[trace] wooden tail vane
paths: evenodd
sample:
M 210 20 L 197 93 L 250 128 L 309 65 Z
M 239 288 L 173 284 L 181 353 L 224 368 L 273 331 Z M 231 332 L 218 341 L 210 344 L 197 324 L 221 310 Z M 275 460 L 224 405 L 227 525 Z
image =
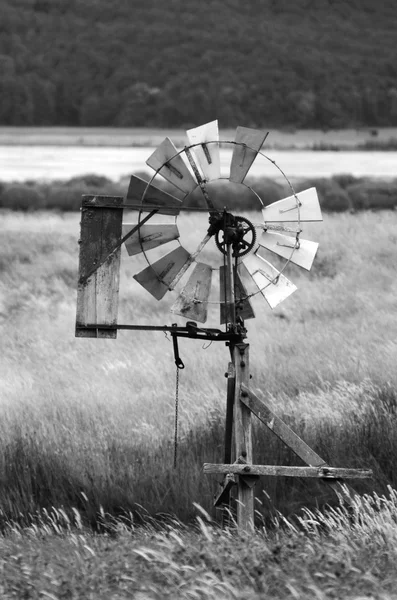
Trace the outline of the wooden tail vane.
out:
M 118 329 L 170 331 L 175 341 L 177 337 L 226 342 L 231 354 L 228 376 L 224 464 L 204 464 L 204 473 L 224 475 L 222 487 L 215 501 L 216 506 L 228 505 L 230 488 L 237 485 L 237 524 L 242 531 L 252 530 L 254 523 L 254 487 L 259 475 L 315 477 L 323 480 L 349 502 L 354 492 L 341 484 L 344 479 L 370 477 L 369 470 L 332 468 L 296 435 L 249 387 L 249 346 L 246 342 L 245 320 L 255 318 L 252 299 L 263 297 L 272 309 L 298 289 L 283 273 L 290 263 L 310 271 L 318 246 L 317 242 L 300 239 L 302 223 L 321 221 L 322 217 L 315 187 L 296 193 L 281 169 L 260 150 L 268 133 L 239 126 L 234 141 L 220 141 L 217 120 L 187 131 L 188 145 L 179 151 L 167 137 L 146 161 L 155 172 L 149 183 L 131 175 L 127 197 L 83 196 L 81 226 L 76 325 L 76 337 L 116 338 Z M 135 281 L 158 301 L 175 290 L 176 296 L 170 308 L 171 312 L 189 320 L 180 326 L 121 324 L 117 320 L 120 264 L 123 245 L 131 259 L 140 254 L 146 261 L 146 266 L 134 276 Z M 252 413 L 258 418 L 306 463 L 307 467 L 255 465 L 252 453 Z M 291 195 L 265 207 L 258 195 L 244 181 L 251 166 L 260 155 L 278 169 L 291 189 Z M 233 147 L 228 184 L 235 190 L 248 189 L 255 198 L 256 206 L 248 214 L 236 215 L 233 206 L 220 207 L 210 183 L 222 177 L 220 143 Z M 190 253 L 182 244 L 177 219 L 182 211 L 207 213 L 209 226 L 196 250 Z M 212 305 L 221 306 L 217 313 L 222 329 L 197 326 L 214 315 Z M 199 259 L 204 247 L 212 244 L 218 263 Z M 123 223 L 124 208 L 137 213 L 136 222 Z M 173 217 L 175 222 L 149 222 L 157 215 Z M 155 177 L 165 179 L 170 192 L 153 183 Z M 270 260 L 275 255 L 284 262 L 282 268 L 273 266 Z M 202 199 L 201 207 L 191 197 L 197 188 Z M 168 249 L 159 258 L 163 246 Z

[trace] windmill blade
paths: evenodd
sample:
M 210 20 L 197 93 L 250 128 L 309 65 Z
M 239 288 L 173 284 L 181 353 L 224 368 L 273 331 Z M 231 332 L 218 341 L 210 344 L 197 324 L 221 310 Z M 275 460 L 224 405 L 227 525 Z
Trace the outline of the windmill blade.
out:
M 171 215 L 178 215 L 180 207 L 182 206 L 182 201 L 172 195 L 167 193 L 151 184 L 148 188 L 148 183 L 137 176 L 131 176 L 127 197 L 127 200 L 130 200 L 142 207 L 142 211 L 150 212 L 154 206 L 160 214 Z M 142 198 L 145 193 L 143 203 Z
M 244 320 L 255 318 L 255 314 L 252 305 L 247 297 L 248 295 L 246 288 L 244 285 L 238 272 L 235 275 L 235 295 L 236 313 Z M 219 270 L 220 292 L 220 323 L 223 324 L 227 322 L 227 305 L 225 301 L 225 267 L 221 266 Z M 241 308 L 238 308 L 239 304 Z
M 176 148 L 170 139 L 167 136 L 160 145 L 147 160 L 146 164 L 159 173 L 169 182 L 186 194 L 191 192 L 196 188 L 197 184 Z
M 299 241 L 294 237 L 283 235 L 278 233 L 268 232 L 263 232 L 259 241 L 260 247 L 264 248 L 280 256 L 290 260 L 293 263 L 309 271 L 310 271 L 314 259 L 319 245 L 318 243 L 299 238 Z
M 195 156 L 205 178 L 208 181 L 219 179 L 221 175 L 220 166 L 219 136 L 218 121 L 216 120 L 195 128 L 191 129 L 186 132 L 190 144 L 201 144 L 191 149 Z M 212 140 L 218 142 L 209 144 Z
M 151 294 L 158 300 L 162 299 L 170 288 L 174 280 L 187 262 L 191 256 L 181 245 L 177 248 L 133 277 L 139 283 Z
M 262 211 L 265 222 L 297 222 L 322 221 L 322 215 L 317 193 L 315 188 L 310 188 L 294 195 L 273 203 L 265 207 Z
M 298 288 L 268 262 L 264 259 L 256 254 L 252 254 L 243 259 L 244 264 L 254 281 L 271 308 L 275 308 L 280 303 L 293 293 Z
M 208 299 L 211 291 L 212 273 L 213 270 L 211 266 L 203 263 L 197 263 L 187 283 L 171 308 L 171 312 L 204 324 L 207 320 L 208 304 Z
M 144 224 L 133 234 L 125 241 L 125 246 L 129 255 L 129 257 L 167 243 L 180 237 L 180 235 L 176 224 L 170 224 L 165 223 L 161 224 Z M 132 229 L 136 227 L 136 223 L 132 224 L 123 223 L 122 228 L 122 235 L 123 237 Z
M 235 138 L 236 145 L 234 147 L 231 163 L 230 172 L 230 181 L 238 183 L 242 183 L 262 146 L 269 132 L 265 133 L 259 130 L 242 127 L 237 127 Z

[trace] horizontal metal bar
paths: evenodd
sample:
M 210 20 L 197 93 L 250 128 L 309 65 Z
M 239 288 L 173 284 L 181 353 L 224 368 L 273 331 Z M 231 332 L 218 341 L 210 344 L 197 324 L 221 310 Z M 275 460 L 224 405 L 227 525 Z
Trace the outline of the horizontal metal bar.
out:
M 153 210 L 157 210 L 159 211 L 165 208 L 164 206 L 156 205 L 151 204 L 146 206 L 143 204 L 133 204 L 125 203 L 118 206 L 103 204 L 99 206 L 94 205 L 84 206 L 84 208 L 96 209 L 99 208 L 104 208 L 121 209 L 128 208 L 145 212 L 149 212 Z M 206 208 L 196 207 L 180 206 L 182 207 L 176 207 L 176 210 L 180 211 L 193 212 L 201 212 L 208 213 L 210 209 Z M 216 209 L 216 212 L 223 212 L 217 209 Z
M 216 464 L 204 463 L 204 473 L 209 474 L 226 474 L 231 473 L 241 475 L 261 475 L 272 476 L 305 477 L 325 479 L 369 478 L 372 477 L 372 470 L 364 469 L 357 469 L 326 467 L 304 467 L 288 466 L 258 465 Z
M 94 330 L 98 329 L 109 330 L 156 331 L 170 332 L 172 334 L 181 337 L 204 340 L 219 341 L 225 341 L 236 342 L 241 341 L 241 335 L 238 333 L 226 332 L 216 329 L 204 329 L 193 326 L 192 327 L 178 326 L 163 326 L 141 325 L 131 325 L 117 324 L 113 325 L 95 324 L 82 324 L 80 323 L 76 325 L 76 330 Z

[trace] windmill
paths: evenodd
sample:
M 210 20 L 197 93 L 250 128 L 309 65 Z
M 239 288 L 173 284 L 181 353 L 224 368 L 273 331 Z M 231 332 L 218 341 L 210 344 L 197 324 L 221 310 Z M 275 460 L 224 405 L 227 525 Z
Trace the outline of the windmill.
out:
M 183 367 L 178 350 L 178 337 L 225 342 L 229 348 L 224 464 L 204 464 L 204 473 L 223 475 L 214 506 L 228 505 L 231 487 L 237 486 L 237 524 L 243 531 L 253 528 L 254 508 L 254 487 L 259 475 L 313 477 L 323 479 L 349 502 L 354 491 L 342 485 L 342 479 L 369 476 L 369 470 L 332 468 L 287 426 L 249 387 L 249 351 L 245 321 L 256 317 L 251 301 L 253 296 L 262 297 L 272 309 L 298 289 L 283 273 L 289 263 L 310 271 L 319 244 L 301 238 L 301 223 L 322 221 L 321 211 L 315 187 L 296 193 L 281 169 L 261 151 L 267 133 L 239 126 L 233 141 L 220 141 L 217 120 L 187 131 L 188 145 L 179 151 L 167 137 L 145 162 L 155 172 L 149 182 L 132 175 L 126 197 L 83 196 L 82 209 L 76 331 L 77 337 L 116 338 L 118 329 L 167 331 L 172 335 L 177 368 Z M 147 264 L 133 278 L 158 301 L 175 289 L 177 295 L 170 312 L 189 320 L 183 326 L 119 324 L 117 320 L 121 247 L 123 243 L 130 258 L 142 253 Z M 308 467 L 289 467 L 253 464 L 251 416 L 252 412 L 306 463 Z M 259 154 L 275 165 L 290 187 L 291 195 L 266 206 L 245 180 L 251 166 Z M 177 219 L 183 212 L 208 214 L 208 224 L 201 241 L 193 252 L 181 245 Z M 212 185 L 219 180 L 235 188 L 247 190 L 255 199 L 254 215 L 236 214 L 227 201 L 220 204 Z M 221 143 L 233 148 L 228 179 L 221 178 Z M 200 255 L 212 239 L 221 262 L 219 266 L 202 261 Z M 214 304 L 218 304 L 221 329 L 203 327 Z M 138 211 L 137 224 L 122 223 L 123 209 Z M 215 303 L 211 298 L 212 282 L 217 271 L 219 282 L 219 298 Z M 172 193 L 153 184 L 156 176 L 166 181 Z M 174 217 L 174 222 L 152 222 L 160 216 Z M 284 263 L 280 269 L 270 262 L 269 255 Z M 151 250 L 164 251 L 156 260 L 151 260 Z M 201 202 L 191 201 L 197 192 Z M 174 248 L 168 252 L 166 246 L 172 243 Z

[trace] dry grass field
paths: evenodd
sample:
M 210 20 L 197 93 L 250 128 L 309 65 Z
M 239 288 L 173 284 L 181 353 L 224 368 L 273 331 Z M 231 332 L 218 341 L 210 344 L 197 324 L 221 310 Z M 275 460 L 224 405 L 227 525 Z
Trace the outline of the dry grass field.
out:
M 228 350 L 219 342 L 207 348 L 192 340 L 181 340 L 180 351 L 186 366 L 180 377 L 180 435 L 178 469 L 173 469 L 173 434 L 175 379 L 172 345 L 163 334 L 120 332 L 117 340 L 75 339 L 74 332 L 79 226 L 79 214 L 1 212 L 0 289 L 0 522 L 6 537 L 0 541 L 1 569 L 9 574 L 0 585 L 1 598 L 130 598 L 252 598 L 357 598 L 362 597 L 391 598 L 395 583 L 396 499 L 366 500 L 358 510 L 365 517 L 353 520 L 346 513 L 301 513 L 301 521 L 284 522 L 304 506 L 312 510 L 335 501 L 324 485 L 305 482 L 263 479 L 257 487 L 257 519 L 267 527 L 247 544 L 226 533 L 221 535 L 194 505 L 195 501 L 215 519 L 211 505 L 217 482 L 202 473 L 202 462 L 218 462 L 222 459 L 223 428 Z M 322 224 L 305 228 L 304 237 L 319 241 L 321 246 L 311 274 L 292 268 L 286 273 L 300 289 L 272 313 L 260 298 L 255 297 L 256 320 L 247 322 L 251 354 L 252 386 L 332 466 L 371 467 L 375 478 L 356 487 L 361 492 L 388 494 L 397 484 L 394 466 L 397 456 L 397 281 L 397 212 L 383 211 L 375 213 L 326 215 Z M 158 303 L 131 278 L 140 268 L 123 250 L 119 322 L 168 324 L 183 321 L 168 312 L 173 296 Z M 260 427 L 256 428 L 254 454 L 259 464 L 296 464 L 292 455 Z M 199 218 L 186 217 L 187 245 L 206 228 Z M 179 521 L 163 516 L 167 533 L 160 533 L 156 518 L 163 514 L 176 515 Z M 209 325 L 217 325 L 217 312 L 214 307 Z M 91 537 L 86 526 L 106 536 Z

